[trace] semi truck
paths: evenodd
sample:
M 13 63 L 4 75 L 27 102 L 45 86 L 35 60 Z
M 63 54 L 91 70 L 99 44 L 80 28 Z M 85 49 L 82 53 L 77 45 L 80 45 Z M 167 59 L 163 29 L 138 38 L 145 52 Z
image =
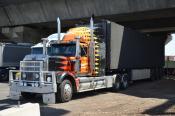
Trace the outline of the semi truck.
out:
M 89 24 L 81 25 L 69 29 L 64 35 L 62 39 L 60 39 L 60 22 L 59 18 L 57 19 L 58 25 L 58 36 L 56 41 L 50 41 L 48 46 L 48 38 L 41 39 L 43 40 L 43 47 L 42 54 L 31 54 L 26 56 L 20 63 L 20 70 L 13 71 L 15 70 L 10 71 L 9 81 L 10 87 L 10 95 L 11 99 L 19 100 L 21 95 L 23 97 L 28 97 L 35 94 L 41 94 L 44 103 L 48 104 L 50 103 L 54 103 L 58 101 L 63 102 L 67 102 L 71 100 L 73 94 L 87 91 L 91 91 L 99 89 L 108 88 L 112 88 L 116 91 L 127 88 L 130 82 L 137 80 L 144 79 L 153 79 L 161 77 L 162 68 L 164 64 L 164 39 L 147 35 L 107 20 L 94 20 L 92 17 Z M 48 54 L 48 47 L 50 51 Z
M 31 48 L 30 44 L 26 43 L 17 43 L 19 44 L 11 43 L 0 43 L 0 81 L 7 81 L 9 78 L 9 70 L 15 70 L 19 69 L 19 66 L 20 62 L 25 56 L 26 55 L 30 53 L 30 46 Z

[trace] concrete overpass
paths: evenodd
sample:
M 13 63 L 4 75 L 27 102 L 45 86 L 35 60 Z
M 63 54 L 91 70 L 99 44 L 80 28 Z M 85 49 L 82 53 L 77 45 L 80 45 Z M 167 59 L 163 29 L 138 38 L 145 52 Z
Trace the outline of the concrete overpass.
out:
M 63 22 L 62 25 L 65 28 L 69 26 L 73 26 L 81 20 L 86 22 L 89 17 L 93 14 L 98 18 L 103 18 L 111 20 L 118 23 L 141 31 L 150 33 L 151 32 L 157 33 L 160 35 L 164 36 L 168 33 L 175 31 L 175 0 L 0 0 L 0 27 L 2 28 L 1 35 L 4 35 L 3 38 L 8 37 L 6 38 L 11 38 L 16 41 L 31 41 L 31 38 L 34 38 L 36 41 L 42 37 L 44 37 L 56 31 L 56 18 L 59 16 Z

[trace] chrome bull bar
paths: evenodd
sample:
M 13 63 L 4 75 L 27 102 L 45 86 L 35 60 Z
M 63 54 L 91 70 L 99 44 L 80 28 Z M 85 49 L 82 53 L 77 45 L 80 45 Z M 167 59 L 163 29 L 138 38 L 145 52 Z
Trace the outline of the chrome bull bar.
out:
M 28 87 L 32 87 L 27 85 L 29 84 L 27 83 L 30 83 L 32 85 L 32 83 L 37 83 L 40 85 L 36 86 L 32 86 L 33 87 L 37 87 L 48 86 L 46 85 L 52 86 L 54 92 L 56 92 L 57 91 L 56 78 L 55 72 L 51 71 L 42 71 L 38 72 L 39 76 L 39 80 L 35 81 L 36 80 L 26 80 L 22 79 L 21 75 L 23 74 L 21 73 L 34 73 L 36 72 L 28 71 L 12 70 L 10 70 L 9 73 L 9 83 L 10 85 L 14 83 L 18 83 L 18 86 L 23 87 L 21 86 Z M 48 77 L 51 78 L 51 81 L 48 82 L 47 79 Z M 26 82 L 27 84 L 25 84 Z

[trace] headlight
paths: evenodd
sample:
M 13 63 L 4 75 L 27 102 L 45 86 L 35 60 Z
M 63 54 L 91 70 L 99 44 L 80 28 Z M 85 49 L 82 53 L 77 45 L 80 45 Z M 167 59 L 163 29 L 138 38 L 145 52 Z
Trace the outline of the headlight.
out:
M 51 77 L 47 77 L 46 81 L 49 82 L 51 82 Z

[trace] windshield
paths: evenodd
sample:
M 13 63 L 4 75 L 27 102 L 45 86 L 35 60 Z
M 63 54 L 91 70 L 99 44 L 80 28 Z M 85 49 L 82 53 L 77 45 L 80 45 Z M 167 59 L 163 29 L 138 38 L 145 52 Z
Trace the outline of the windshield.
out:
M 32 52 L 30 53 L 35 54 L 43 54 L 43 48 L 42 47 L 38 47 L 36 48 L 32 48 Z M 51 48 L 49 46 L 47 49 L 47 54 L 50 54 L 51 52 Z
M 76 45 L 74 44 L 60 44 L 58 45 L 54 45 L 52 46 L 51 55 L 62 56 L 75 56 L 76 52 Z

